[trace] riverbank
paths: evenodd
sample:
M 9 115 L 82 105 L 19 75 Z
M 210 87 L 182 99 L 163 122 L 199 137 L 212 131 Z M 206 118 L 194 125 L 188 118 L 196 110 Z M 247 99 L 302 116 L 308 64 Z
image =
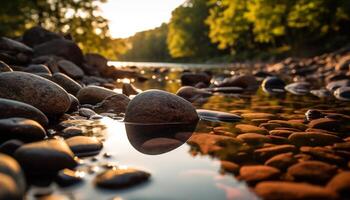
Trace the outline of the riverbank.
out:
M 349 168 L 350 86 L 350 52 L 349 48 L 309 58 L 288 58 L 276 63 L 244 62 L 221 67 L 213 66 L 203 68 L 190 65 L 175 70 L 172 66 L 144 66 L 110 67 L 107 59 L 97 54 L 84 54 L 73 41 L 55 33 L 37 27 L 27 31 L 19 41 L 0 37 L 0 151 L 0 182 L 5 186 L 0 189 L 0 199 L 35 199 L 56 198 L 60 199 L 118 198 L 136 198 L 181 199 L 190 196 L 194 199 L 282 199 L 348 199 Z M 175 195 L 174 190 L 184 193 Z

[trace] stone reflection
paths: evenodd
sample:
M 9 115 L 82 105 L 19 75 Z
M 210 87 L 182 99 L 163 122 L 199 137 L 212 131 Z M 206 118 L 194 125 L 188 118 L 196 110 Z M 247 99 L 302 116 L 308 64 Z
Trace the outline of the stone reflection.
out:
M 191 136 L 197 125 L 197 123 L 190 123 L 192 124 L 184 123 L 162 124 L 146 124 L 130 123 L 126 123 L 125 125 L 127 136 L 130 142 L 135 149 L 144 154 L 153 155 L 157 155 L 169 152 L 179 147 L 185 143 Z

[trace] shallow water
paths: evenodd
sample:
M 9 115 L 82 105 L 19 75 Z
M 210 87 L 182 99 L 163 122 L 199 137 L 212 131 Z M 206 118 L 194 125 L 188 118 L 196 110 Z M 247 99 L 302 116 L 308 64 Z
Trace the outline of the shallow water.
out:
M 209 155 L 201 153 L 195 146 L 185 143 L 172 151 L 156 155 L 149 155 L 136 150 L 129 139 L 123 122 L 109 119 L 103 119 L 99 122 L 106 127 L 102 134 L 100 129 L 91 132 L 90 135 L 100 136 L 106 139 L 103 150 L 98 157 L 98 161 L 93 161 L 89 158 L 83 159 L 85 163 L 81 168 L 88 167 L 98 172 L 103 170 L 99 163 L 115 163 L 117 167 L 129 166 L 144 170 L 151 173 L 150 181 L 129 189 L 113 190 L 105 190 L 96 188 L 92 181 L 96 173 L 88 175 L 83 183 L 69 188 L 59 189 L 57 193 L 72 194 L 75 199 L 152 199 L 229 199 L 258 199 L 249 189 L 244 182 L 237 181 L 232 174 L 221 172 L 220 159 L 226 160 L 237 151 L 233 147 L 228 147 L 222 151 L 220 155 Z M 196 108 L 224 111 L 240 114 L 245 113 L 260 112 L 276 114 L 279 118 L 302 120 L 307 109 L 314 108 L 340 113 L 349 114 L 350 110 L 349 104 L 333 100 L 321 100 L 312 96 L 297 96 L 289 94 L 277 97 L 266 96 L 261 89 L 253 94 L 231 95 L 218 94 L 212 97 L 207 101 L 201 104 L 195 104 Z M 155 75 L 150 71 L 145 69 L 140 72 L 150 79 L 146 82 L 140 83 L 130 79 L 117 80 L 116 84 L 120 87 L 122 82 L 131 82 L 137 87 L 143 90 L 152 89 L 160 89 L 175 93 L 180 86 L 179 76 L 181 71 L 177 69 Z M 212 131 L 214 127 L 226 127 L 234 134 L 234 126 L 241 123 L 257 125 L 257 121 L 250 119 L 245 119 L 240 122 L 230 123 L 224 123 L 201 121 L 197 124 L 195 132 L 207 133 Z M 107 159 L 102 155 L 106 152 L 113 156 Z M 232 70 L 225 73 L 232 74 Z M 36 191 L 35 187 L 32 192 Z

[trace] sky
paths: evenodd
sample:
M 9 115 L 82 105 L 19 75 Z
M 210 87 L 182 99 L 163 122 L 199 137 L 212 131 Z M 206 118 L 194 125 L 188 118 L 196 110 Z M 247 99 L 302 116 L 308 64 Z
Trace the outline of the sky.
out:
M 110 31 L 113 38 L 123 38 L 128 37 L 133 35 L 137 32 L 154 28 L 160 26 L 164 22 L 168 22 L 170 19 L 172 10 L 173 10 L 184 2 L 186 0 L 107 0 L 109 1 L 101 6 L 102 15 L 110 21 L 109 24 Z

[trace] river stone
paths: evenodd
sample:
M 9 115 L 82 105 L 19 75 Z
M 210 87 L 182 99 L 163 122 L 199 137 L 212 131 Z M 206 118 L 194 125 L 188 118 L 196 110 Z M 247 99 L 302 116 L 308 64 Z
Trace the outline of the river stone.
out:
M 203 98 L 211 97 L 212 93 L 207 91 L 203 89 L 199 89 L 191 86 L 183 86 L 176 92 L 176 96 L 177 95 L 189 101 L 190 102 L 194 102 Z
M 139 89 L 138 89 L 133 85 L 129 83 L 123 83 L 122 88 L 122 93 L 127 96 L 134 95 L 136 95 L 140 93 L 141 92 L 143 92 Z
M 243 133 L 245 134 L 241 134 L 237 136 L 237 139 L 243 140 L 245 142 L 249 144 L 256 145 L 263 144 L 263 143 L 271 141 L 270 140 L 270 139 L 264 135 L 255 133 Z
M 342 79 L 344 80 L 333 81 L 327 84 L 326 88 L 331 92 L 334 93 L 334 91 L 337 91 L 335 90 L 341 87 L 349 87 L 350 85 L 350 79 Z
M 197 109 L 197 113 L 199 117 L 203 120 L 214 121 L 231 122 L 241 121 L 239 120 L 243 119 L 239 116 L 235 114 L 225 112 L 209 110 L 201 109 Z
M 104 100 L 106 98 L 117 94 L 119 94 L 113 91 L 102 87 L 96 86 L 88 86 L 83 88 L 82 88 L 76 95 L 81 104 L 92 104 L 94 105 Z
M 51 72 L 48 67 L 42 64 L 32 64 L 23 69 L 24 73 L 25 72 L 37 74 L 46 74 L 51 75 Z
M 0 152 L 8 155 L 13 156 L 14 152 L 21 146 L 24 144 L 22 141 L 13 139 L 14 140 L 9 140 L 5 142 L 0 145 Z
M 24 175 L 20 166 L 16 160 L 11 157 L 7 155 L 3 154 L 0 153 L 0 173 L 9 175 L 16 182 L 17 188 L 20 192 L 22 194 L 25 192 L 26 188 L 26 183 Z
M 41 140 L 45 138 L 46 137 L 46 133 L 44 128 L 37 122 L 29 119 L 21 118 L 9 118 L 5 119 L 0 119 L 0 133 L 1 137 L 0 141 L 4 141 L 12 139 L 18 139 L 22 141 L 29 142 Z
M 279 145 L 257 149 L 254 151 L 254 155 L 258 160 L 262 160 L 265 161 L 270 158 L 276 155 L 283 153 L 296 152 L 297 148 L 294 145 L 284 144 L 283 145 Z
M 334 96 L 339 100 L 346 101 L 350 101 L 350 87 L 341 87 L 337 89 L 334 92 Z
M 289 167 L 297 162 L 297 160 L 298 159 L 294 158 L 293 153 L 281 153 L 283 154 L 279 154 L 272 157 L 265 162 L 265 165 L 274 167 L 283 171 Z
M 79 46 L 72 41 L 64 39 L 54 39 L 36 46 L 34 48 L 34 57 L 38 57 L 46 55 L 54 55 L 60 57 L 62 57 L 73 62 L 74 63 L 79 66 L 83 63 L 84 59 L 83 54 Z
M 256 90 L 259 86 L 259 85 L 255 77 L 251 75 L 237 75 L 239 76 L 235 76 L 227 78 L 226 78 L 221 82 L 216 86 L 220 87 L 238 87 L 242 88 L 246 90 Z
M 319 97 L 320 98 L 327 98 L 331 97 L 332 93 L 326 89 L 322 88 L 323 89 L 316 90 L 312 90 L 309 92 L 315 96 Z
M 96 115 L 96 114 L 92 109 L 86 108 L 80 108 L 78 111 L 80 116 L 86 117 L 89 118 L 94 115 Z
M 340 137 L 333 135 L 321 132 L 295 132 L 289 136 L 288 139 L 289 139 L 291 143 L 297 146 L 320 146 L 331 145 L 338 142 L 341 142 L 342 140 Z
M 0 73 L 3 72 L 11 72 L 14 71 L 10 68 L 12 67 L 10 67 L 4 62 L 0 60 Z
M 70 101 L 71 103 L 70 102 L 70 107 L 68 111 L 69 112 L 73 112 L 78 110 L 80 106 L 79 100 L 73 95 L 71 94 L 69 94 Z
M 340 165 L 344 165 L 346 163 L 345 159 L 340 156 L 336 155 L 335 152 L 328 148 L 324 147 L 311 147 L 305 146 L 300 148 L 300 152 L 310 155 L 314 158 L 312 159 L 323 161 L 328 163 Z
M 68 110 L 70 106 L 70 100 L 67 92 L 61 87 L 55 83 L 36 75 L 23 72 L 5 72 L 0 74 L 0 97 L 19 101 L 30 104 L 39 109 L 43 112 L 49 115 L 53 115 L 62 114 Z
M 310 87 L 311 87 L 310 83 L 306 82 L 294 82 L 296 83 L 292 83 L 285 86 L 285 90 L 295 95 L 305 95 L 309 93 L 310 91 Z
M 202 82 L 206 84 L 207 86 L 210 83 L 211 77 L 207 74 L 203 72 L 199 73 L 186 72 L 182 74 L 180 78 L 183 86 L 194 86 L 198 83 Z
M 341 172 L 332 178 L 328 183 L 326 187 L 326 188 L 336 192 L 345 199 L 349 199 L 350 197 L 349 190 L 350 192 L 350 172 L 348 171 L 345 171 Z
M 340 121 L 332 119 L 326 118 L 319 118 L 321 119 L 317 119 L 310 121 L 311 122 L 307 125 L 311 128 L 321 129 L 329 131 L 339 131 L 341 129 L 342 125 L 342 123 Z
M 239 124 L 235 126 L 236 130 L 237 128 L 240 133 L 254 133 L 261 134 L 265 135 L 269 133 L 268 132 L 265 128 L 258 127 L 253 125 L 245 124 Z
M 337 170 L 338 169 L 334 166 L 320 161 L 305 161 L 295 164 L 288 168 L 288 174 L 293 177 L 296 181 L 304 181 L 317 184 L 321 184 L 326 182 L 333 177 Z
M 54 32 L 51 32 L 39 26 L 35 26 L 25 31 L 22 38 L 24 43 L 29 46 L 32 47 L 46 42 L 55 39 L 60 39 L 64 37 Z
M 264 79 L 262 83 L 262 87 L 263 91 L 270 94 L 283 93 L 286 91 L 284 89 L 285 85 L 284 81 L 280 79 L 277 77 L 268 77 Z
M 27 54 L 31 54 L 33 53 L 33 49 L 29 47 L 24 44 L 14 40 L 4 37 L 0 37 L 0 50 L 8 52 L 15 52 Z
M 57 176 L 55 180 L 55 181 L 58 185 L 62 187 L 66 187 L 74 185 L 79 183 L 83 181 L 83 177 L 85 176 L 85 173 L 79 171 L 75 171 L 68 169 L 64 169 L 59 171 Z
M 306 113 L 305 111 L 305 118 L 307 121 L 311 121 L 317 119 L 322 118 L 326 115 L 324 114 L 318 110 L 310 109 L 309 110 L 308 109 Z
M 337 194 L 330 190 L 317 186 L 309 184 L 303 183 L 297 183 L 277 181 L 266 181 L 260 183 L 256 186 L 255 191 L 259 197 L 263 199 L 270 200 L 317 200 L 333 200 L 338 199 Z
M 38 122 L 39 123 L 44 127 L 48 125 L 48 120 L 46 116 L 41 111 L 34 107 L 28 104 L 13 100 L 0 98 L 0 119 L 16 117 L 31 119 Z
M 93 110 L 98 113 L 113 113 L 118 114 L 127 112 L 126 111 L 126 109 L 130 101 L 130 100 L 126 95 L 122 94 L 117 94 L 107 97 L 101 102 L 97 104 L 93 107 Z
M 60 69 L 62 71 L 67 75 L 72 78 L 77 79 L 79 79 L 83 77 L 84 75 L 84 73 L 82 69 L 81 69 L 76 65 L 72 62 L 64 59 L 57 62 L 58 66 Z
M 75 155 L 82 157 L 83 156 L 89 156 L 96 155 L 99 153 L 103 146 L 102 142 L 100 142 L 97 138 L 93 137 L 83 136 L 74 136 L 76 137 L 71 137 L 67 139 L 66 138 L 66 142 Z
M 16 182 L 13 179 L 13 178 L 8 175 L 1 173 L 0 174 L 0 199 L 3 200 L 20 200 L 24 198 L 22 196 L 21 198 L 19 194 L 20 192 L 16 186 Z
M 75 95 L 82 89 L 81 85 L 71 78 L 66 75 L 62 73 L 54 73 L 52 77 L 52 81 L 53 81 L 62 87 L 69 93 L 73 95 Z
M 247 184 L 255 184 L 258 182 L 268 180 L 272 180 L 278 178 L 278 177 L 280 174 L 280 170 L 279 170 L 276 168 L 268 166 L 262 165 L 255 165 L 251 166 L 244 166 L 240 168 L 240 175 L 239 177 L 247 182 L 249 183 Z
M 233 162 L 229 161 L 221 160 L 223 161 L 220 161 L 221 166 L 221 170 L 225 170 L 223 171 L 228 172 L 235 174 L 238 174 L 239 172 L 240 166 L 237 164 Z
M 102 188 L 111 189 L 117 189 L 135 185 L 143 182 L 149 179 L 150 175 L 150 174 L 144 171 L 139 170 L 131 168 L 125 168 L 127 169 L 122 168 L 124 169 L 111 169 L 107 170 L 96 176 L 94 181 L 95 185 Z
M 134 97 L 130 102 L 127 107 L 125 117 L 125 122 L 148 123 L 193 123 L 198 121 L 198 116 L 196 111 L 192 104 L 184 99 L 180 97 L 170 93 L 164 91 L 156 90 L 148 90 Z
M 66 168 L 73 169 L 77 164 L 74 158 L 74 154 L 69 147 L 64 141 L 55 139 L 48 140 L 32 143 L 26 144 L 17 149 L 14 156 L 26 171 L 26 172 L 35 174 L 37 173 L 44 174 L 51 173 L 55 173 L 60 170 Z

